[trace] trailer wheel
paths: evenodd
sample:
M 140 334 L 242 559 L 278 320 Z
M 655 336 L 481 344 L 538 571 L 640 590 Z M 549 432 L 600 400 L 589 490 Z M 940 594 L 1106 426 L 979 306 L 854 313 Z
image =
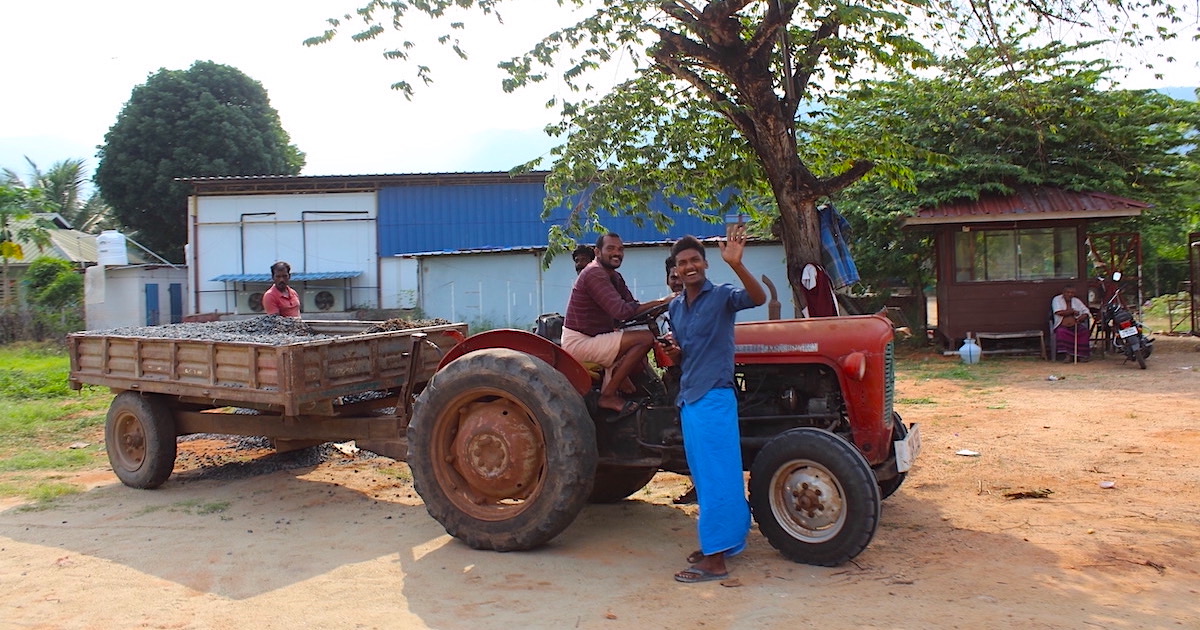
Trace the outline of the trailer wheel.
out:
M 602 464 L 597 466 L 592 492 L 589 498 L 589 503 L 613 503 L 624 499 L 646 486 L 659 470 L 655 467 L 634 467 L 614 466 Z
M 825 566 L 837 566 L 855 557 L 865 549 L 873 537 L 880 518 L 880 490 L 870 466 L 854 446 L 837 435 L 812 428 L 799 428 L 784 432 L 767 443 L 753 461 L 750 478 L 750 501 L 755 519 L 768 541 L 786 557 L 796 562 Z
M 127 486 L 144 489 L 156 488 L 166 481 L 172 472 L 177 452 L 175 420 L 169 403 L 161 396 L 125 391 L 116 396 L 109 407 L 105 427 L 105 443 L 110 464 L 117 477 Z
M 879 482 L 881 500 L 887 499 L 897 491 L 906 479 L 907 475 L 907 471 L 898 473 L 895 477 Z M 894 451 L 894 442 L 902 440 L 908 435 L 908 430 L 899 413 L 893 412 L 893 420 L 894 432 L 891 441 L 892 443 L 891 447 Z
M 439 371 L 417 399 L 408 432 L 410 465 L 416 489 L 430 514 L 448 533 L 474 548 L 507 551 L 532 549 L 556 537 L 577 517 L 591 493 L 597 458 L 595 429 L 582 398 L 564 375 L 536 357 L 510 349 L 494 348 L 465 354 Z

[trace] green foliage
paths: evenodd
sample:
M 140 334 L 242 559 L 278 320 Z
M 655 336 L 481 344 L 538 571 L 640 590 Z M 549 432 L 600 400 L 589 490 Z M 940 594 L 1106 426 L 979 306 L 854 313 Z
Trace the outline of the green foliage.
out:
M 865 180 L 842 194 L 837 203 L 850 220 L 855 234 L 870 234 L 875 246 L 855 250 L 861 274 L 874 289 L 894 278 L 917 290 L 932 281 L 932 270 L 922 266 L 933 246 L 925 233 L 899 230 L 899 222 L 920 208 L 993 194 L 1008 194 L 1022 187 L 1049 186 L 1078 191 L 1099 191 L 1152 202 L 1156 207 L 1123 226 L 1107 225 L 1107 230 L 1142 230 L 1149 242 L 1182 242 L 1186 226 L 1196 224 L 1200 187 L 1196 158 L 1188 153 L 1200 123 L 1200 106 L 1150 91 L 1102 90 L 1104 75 L 1112 69 L 1103 62 L 1077 63 L 1064 60 L 1078 49 L 1056 45 L 1025 51 L 1010 49 L 1008 59 L 997 59 L 986 49 L 977 49 L 965 58 L 946 63 L 947 73 L 928 80 L 903 75 L 893 80 L 864 82 L 843 97 L 832 100 L 817 135 L 831 139 L 831 153 L 844 157 L 862 150 L 846 139 L 875 135 L 880 140 L 867 156 L 878 166 Z
M 262 85 L 236 69 L 209 61 L 197 61 L 187 70 L 160 70 L 135 89 L 105 137 L 94 179 L 121 224 L 136 231 L 138 240 L 167 258 L 181 259 L 186 233 L 186 200 L 189 190 L 187 184 L 173 180 L 183 177 L 298 174 L 304 163 L 304 155 L 290 141 Z
M 86 387 L 79 393 L 72 392 L 67 385 L 68 359 L 62 348 L 26 345 L 0 346 L 0 403 L 0 494 L 22 495 L 41 501 L 78 491 L 76 486 L 59 482 L 51 482 L 29 475 L 30 471 L 77 469 L 105 463 L 105 452 L 102 443 L 105 410 L 112 398 L 106 388 Z
M 819 259 L 815 202 L 836 195 L 874 168 L 869 156 L 877 145 L 896 146 L 887 127 L 827 139 L 824 124 L 811 125 L 801 107 L 819 108 L 846 89 L 860 72 L 924 68 L 934 60 L 930 49 L 964 49 L 989 41 L 993 58 L 1006 58 L 1009 46 L 1031 27 L 1090 23 L 1104 28 L 1111 39 L 1132 44 L 1175 37 L 1182 21 L 1177 7 L 1162 0 L 1132 0 L 1116 5 L 1070 0 L 1048 4 L 1026 0 L 987 0 L 965 4 L 950 0 L 898 4 L 889 0 L 867 0 L 851 3 L 811 1 L 684 2 L 680 0 L 569 0 L 557 4 L 576 10 L 566 22 L 524 53 L 501 63 L 505 91 L 558 78 L 567 95 L 549 100 L 548 106 L 559 109 L 562 122 L 546 130 L 566 142 L 552 152 L 553 172 L 547 183 L 546 209 L 570 208 L 569 221 L 551 232 L 548 256 L 564 253 L 583 231 L 600 231 L 603 214 L 637 216 L 663 229 L 672 216 L 648 212 L 647 201 L 656 195 L 690 197 L 696 207 L 676 206 L 673 210 L 709 214 L 731 205 L 754 209 L 783 241 L 793 286 L 805 261 Z M 393 85 L 411 98 L 416 80 L 430 84 L 432 69 L 417 59 L 420 43 L 410 38 L 415 17 L 430 17 L 446 27 L 430 38 L 465 57 L 458 35 L 471 11 L 498 18 L 502 0 L 437 0 L 418 2 L 373 2 L 329 21 L 324 32 L 304 42 L 307 46 L 329 42 L 344 28 L 356 42 L 383 38 L 387 24 L 400 33 L 401 44 L 384 56 L 406 62 L 410 73 Z M 902 182 L 907 166 L 897 154 L 885 176 Z M 1113 14 L 1144 14 L 1155 26 L 1110 20 Z M 628 78 L 610 90 L 602 87 L 617 67 Z M 540 160 L 519 166 L 517 170 L 539 167 Z

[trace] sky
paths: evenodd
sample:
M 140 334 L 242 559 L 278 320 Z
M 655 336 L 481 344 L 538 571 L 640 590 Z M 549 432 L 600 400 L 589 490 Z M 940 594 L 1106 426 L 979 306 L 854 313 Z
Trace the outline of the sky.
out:
M 499 86 L 504 75 L 495 63 L 524 51 L 561 21 L 549 0 L 524 0 L 504 9 L 505 24 L 474 14 L 461 38 L 471 57 L 464 62 L 432 46 L 421 47 L 435 74 L 433 87 L 420 86 L 412 102 L 389 86 L 406 75 L 402 62 L 383 60 L 382 50 L 399 45 L 396 34 L 377 42 L 351 43 L 348 28 L 332 43 L 309 48 L 302 41 L 325 30 L 325 19 L 353 10 L 365 0 L 211 0 L 201 3 L 172 0 L 0 0 L 0 23 L 5 25 L 0 54 L 8 69 L 0 105 L 0 166 L 28 175 L 27 156 L 43 169 L 60 160 L 83 157 L 94 170 L 96 149 L 133 90 L 159 69 L 186 69 L 199 59 L 233 66 L 264 85 L 290 139 L 308 156 L 303 175 L 328 175 L 500 171 L 545 155 L 558 142 L 542 133 L 544 126 L 557 120 L 555 112 L 544 107 L 551 88 L 505 94 Z M 1200 85 L 1200 43 L 1180 42 L 1162 51 L 1180 57 L 1180 62 L 1157 68 L 1166 75 L 1158 80 L 1142 69 L 1131 73 L 1121 85 L 1135 89 Z

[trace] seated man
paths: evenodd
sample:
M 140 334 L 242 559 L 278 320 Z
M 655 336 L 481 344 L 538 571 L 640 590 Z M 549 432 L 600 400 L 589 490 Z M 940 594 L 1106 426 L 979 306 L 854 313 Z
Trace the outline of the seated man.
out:
M 638 409 L 637 402 L 624 400 L 618 393 L 618 388 L 642 362 L 655 341 L 649 330 L 616 330 L 616 323 L 633 317 L 655 307 L 667 304 L 673 295 L 643 304 L 634 299 L 618 270 L 623 260 L 624 248 L 620 235 L 609 233 L 599 237 L 596 248 L 596 258 L 582 269 L 573 287 L 566 312 L 562 337 L 562 347 L 580 361 L 597 363 L 607 369 L 606 378 L 601 388 L 599 407 L 618 412 L 618 418 L 630 415 Z
M 1088 308 L 1079 298 L 1075 297 L 1075 287 L 1066 285 L 1060 295 L 1053 297 L 1052 302 L 1054 342 L 1057 356 L 1062 360 L 1076 360 L 1086 362 L 1090 357 L 1090 327 L 1089 322 L 1090 312 Z

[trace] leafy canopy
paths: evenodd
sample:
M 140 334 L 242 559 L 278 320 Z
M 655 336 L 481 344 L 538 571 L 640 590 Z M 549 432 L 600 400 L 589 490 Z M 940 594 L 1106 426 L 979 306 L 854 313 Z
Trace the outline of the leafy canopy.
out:
M 690 199 L 694 207 L 676 209 L 715 215 L 725 204 L 753 209 L 775 219 L 772 226 L 785 246 L 790 284 L 797 286 L 805 262 L 820 259 L 815 204 L 844 190 L 875 167 L 868 157 L 878 137 L 844 138 L 839 151 L 831 151 L 817 126 L 810 128 L 805 108 L 819 108 L 865 72 L 928 67 L 937 51 L 985 46 L 1005 59 L 1012 42 L 1028 31 L 1061 25 L 1086 26 L 1108 38 L 1133 44 L 1177 37 L 1184 20 L 1180 8 L 1163 0 L 971 0 L 857 0 L 733 0 L 701 2 L 678 0 L 559 0 L 574 12 L 526 53 L 499 64 L 508 74 L 505 90 L 556 79 L 564 86 L 563 96 L 547 103 L 560 109 L 561 122 L 547 129 L 566 140 L 552 155 L 553 171 L 547 182 L 547 209 L 567 203 L 573 210 L 571 221 L 550 234 L 550 256 L 565 251 L 585 229 L 599 229 L 601 212 L 642 216 L 660 226 L 670 222 L 669 215 L 647 215 L 647 201 L 657 194 Z M 471 12 L 498 17 L 503 0 L 374 0 L 351 14 L 329 20 L 329 29 L 305 43 L 312 45 L 331 40 L 344 25 L 356 24 L 352 39 L 363 41 L 382 37 L 389 22 L 402 41 L 384 55 L 407 62 L 413 74 L 393 85 L 411 96 L 415 79 L 429 84 L 433 71 L 417 59 L 418 45 L 410 25 L 425 16 L 446 27 L 434 39 L 463 56 L 466 50 L 457 36 Z M 616 67 L 627 77 L 610 89 L 599 78 Z
M 150 76 L 145 84 L 135 87 L 100 149 L 95 181 L 119 222 L 143 244 L 167 258 L 180 259 L 186 238 L 186 201 L 189 187 L 175 178 L 212 176 L 297 175 L 304 164 L 304 155 L 290 141 L 262 85 L 235 68 L 208 61 L 196 61 L 188 70 L 161 70 Z
M 1200 216 L 1200 164 L 1194 143 L 1200 127 L 1200 103 L 1175 99 L 1153 91 L 1104 89 L 1109 62 L 1068 62 L 1066 46 L 1054 45 L 1026 50 L 1014 50 L 1009 60 L 999 60 L 982 47 L 944 65 L 944 74 L 931 78 L 904 77 L 866 82 L 829 102 L 829 111 L 820 117 L 819 135 L 836 149 L 860 137 L 881 138 L 878 149 L 866 155 L 878 165 L 869 176 L 837 198 L 839 205 L 855 227 L 855 234 L 870 234 L 875 246 L 857 251 L 863 278 L 905 278 L 910 286 L 921 287 L 928 281 L 921 266 L 930 248 L 922 233 L 899 230 L 899 221 L 921 208 L 1041 185 L 1076 191 L 1099 191 L 1151 202 L 1155 205 L 1136 221 L 1155 250 L 1159 243 L 1180 243 Z

